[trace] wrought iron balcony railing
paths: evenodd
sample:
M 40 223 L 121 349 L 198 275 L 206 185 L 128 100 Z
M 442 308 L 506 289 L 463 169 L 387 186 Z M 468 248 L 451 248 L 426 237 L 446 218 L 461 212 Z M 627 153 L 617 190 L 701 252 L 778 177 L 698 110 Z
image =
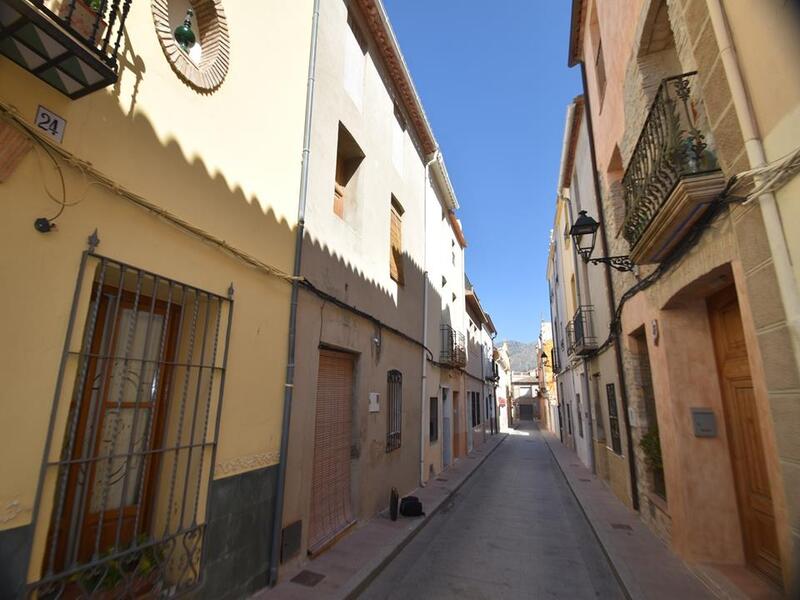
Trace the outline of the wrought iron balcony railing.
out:
M 462 367 L 466 366 L 466 353 L 465 336 L 451 327 L 450 325 L 444 324 L 441 327 L 441 343 L 440 362 L 447 365 L 455 367 Z
M 698 104 L 691 87 L 696 73 L 689 73 L 664 79 L 651 106 L 623 179 L 625 205 L 624 236 L 631 246 L 631 256 L 635 262 L 659 262 L 669 248 L 676 243 L 689 224 L 701 215 L 701 211 L 716 194 L 721 174 L 713 151 L 709 132 L 701 129 Z M 659 220 L 660 213 L 669 218 Z
M 75 99 L 114 83 L 117 79 L 117 58 L 122 40 L 125 22 L 133 0 L 0 0 L 0 52 L 22 67 L 69 97 Z
M 570 355 L 585 355 L 597 348 L 597 339 L 594 334 L 593 323 L 593 314 L 594 308 L 590 305 L 585 305 L 578 308 L 573 318 L 567 325 L 567 331 L 568 351 Z

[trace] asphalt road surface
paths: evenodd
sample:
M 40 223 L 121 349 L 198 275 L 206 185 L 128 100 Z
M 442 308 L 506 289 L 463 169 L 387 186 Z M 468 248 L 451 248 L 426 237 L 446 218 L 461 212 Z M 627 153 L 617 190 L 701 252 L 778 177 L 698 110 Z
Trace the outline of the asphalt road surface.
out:
M 511 434 L 419 533 L 377 577 L 359 597 L 365 600 L 448 599 L 562 598 L 571 600 L 587 598 L 620 599 L 625 597 L 600 546 L 541 435 L 531 425 Z

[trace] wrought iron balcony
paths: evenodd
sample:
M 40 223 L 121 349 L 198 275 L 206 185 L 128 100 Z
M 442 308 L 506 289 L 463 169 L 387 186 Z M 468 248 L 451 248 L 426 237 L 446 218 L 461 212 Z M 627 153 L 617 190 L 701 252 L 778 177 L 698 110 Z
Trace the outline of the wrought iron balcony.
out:
M 117 58 L 125 24 L 132 0 L 0 0 L 0 52 L 23 68 L 69 97 L 75 99 L 112 84 L 117 80 Z
M 663 80 L 654 99 L 624 176 L 625 215 L 623 234 L 631 248 L 631 260 L 635 263 L 648 263 L 661 262 L 726 185 L 717 163 L 710 134 L 701 128 L 697 99 L 691 88 L 696 73 L 688 73 Z
M 444 324 L 441 327 L 441 343 L 440 362 L 446 365 L 457 367 L 462 367 L 466 366 L 466 355 L 465 336 L 451 327 L 450 325 Z
M 567 333 L 568 351 L 569 355 L 575 355 L 580 356 L 589 354 L 597 348 L 597 339 L 594 334 L 593 325 L 593 306 L 589 305 L 579 307 L 574 317 L 567 325 Z

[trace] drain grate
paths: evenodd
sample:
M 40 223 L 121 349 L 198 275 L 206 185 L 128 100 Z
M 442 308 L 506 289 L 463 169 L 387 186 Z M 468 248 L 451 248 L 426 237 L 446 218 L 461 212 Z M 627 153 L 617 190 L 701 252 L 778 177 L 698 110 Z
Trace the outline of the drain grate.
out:
M 293 582 L 307 587 L 314 587 L 322 581 L 325 577 L 325 575 L 306 570 L 303 570 L 290 580 Z
M 436 481 L 440 481 L 444 482 L 448 481 L 448 479 L 443 477 L 438 477 L 437 476 Z
M 626 524 L 616 523 L 611 523 L 612 528 L 614 529 L 628 531 L 632 531 L 632 527 Z
M 591 479 L 579 478 L 579 481 L 584 482 L 591 482 Z

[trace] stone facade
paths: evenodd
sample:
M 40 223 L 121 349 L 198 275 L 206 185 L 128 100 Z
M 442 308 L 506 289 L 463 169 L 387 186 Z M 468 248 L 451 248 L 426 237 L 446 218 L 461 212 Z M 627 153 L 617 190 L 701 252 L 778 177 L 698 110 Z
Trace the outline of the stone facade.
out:
M 686 559 L 743 563 L 744 559 L 734 483 L 725 430 L 714 444 L 700 444 L 692 433 L 689 412 L 691 406 L 711 406 L 724 430 L 725 418 L 706 301 L 719 288 L 735 285 L 747 346 L 747 353 L 774 510 L 784 582 L 789 582 L 793 551 L 787 510 L 797 512 L 791 493 L 795 461 L 780 458 L 793 455 L 795 428 L 778 423 L 776 414 L 794 414 L 800 379 L 760 204 L 732 204 L 719 210 L 690 248 L 662 270 L 656 265 L 638 265 L 632 273 L 612 273 L 614 297 L 625 301 L 621 314 L 622 358 L 629 406 L 639 505 L 642 518 Z M 630 246 L 622 236 L 625 202 L 621 181 L 635 151 L 661 79 L 692 72 L 691 97 L 697 110 L 696 121 L 726 180 L 750 168 L 738 115 L 706 0 L 640 0 L 622 4 L 609 1 L 577 1 L 570 61 L 585 63 L 601 191 L 601 202 L 610 255 L 629 255 Z M 666 494 L 656 494 L 655 483 L 641 442 L 658 422 Z M 606 86 L 600 91 L 594 57 L 601 36 L 606 68 Z M 642 369 L 642 348 L 649 352 L 653 370 L 647 375 Z M 597 462 L 603 473 L 613 471 L 611 456 L 607 463 Z M 709 471 L 713 464 L 715 485 L 709 485 Z M 705 395 L 691 388 L 707 385 Z M 654 393 L 646 390 L 649 376 Z

